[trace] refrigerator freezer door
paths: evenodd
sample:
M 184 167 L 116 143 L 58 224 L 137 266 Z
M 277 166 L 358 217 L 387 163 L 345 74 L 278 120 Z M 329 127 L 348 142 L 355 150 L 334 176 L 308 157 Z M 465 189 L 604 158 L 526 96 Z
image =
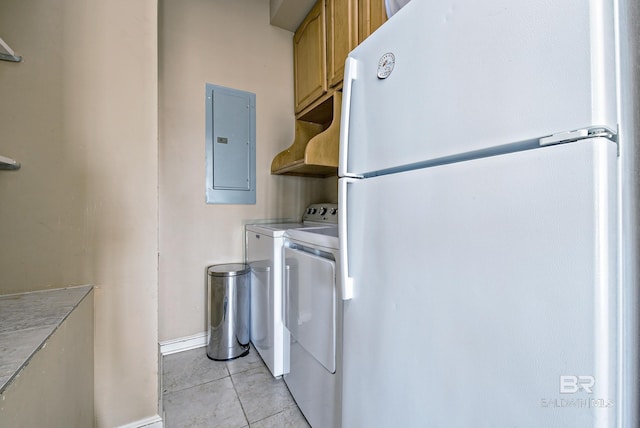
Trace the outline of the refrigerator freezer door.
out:
M 459 5 L 449 0 L 427 0 L 411 2 L 349 54 L 356 64 L 345 71 L 342 117 L 349 129 L 340 131 L 349 141 L 348 159 L 341 159 L 341 176 L 360 176 L 381 170 L 522 141 L 527 141 L 558 133 L 596 126 L 617 130 L 613 2 L 602 0 L 578 0 L 556 1 L 544 0 L 468 2 Z
M 616 395 L 616 145 L 602 138 L 360 180 L 341 179 L 340 194 L 347 204 L 348 273 L 353 279 L 353 298 L 344 305 L 344 386 L 343 426 L 518 427 L 562 426 L 567 427 L 613 426 L 619 401 Z

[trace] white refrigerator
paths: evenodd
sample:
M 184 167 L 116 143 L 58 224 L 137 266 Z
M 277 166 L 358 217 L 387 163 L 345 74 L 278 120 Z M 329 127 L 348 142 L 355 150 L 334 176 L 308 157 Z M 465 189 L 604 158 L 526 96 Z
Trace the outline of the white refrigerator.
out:
M 343 427 L 540 427 L 544 426 L 589 427 L 635 426 L 633 376 L 637 376 L 637 361 L 626 355 L 637 347 L 634 317 L 622 310 L 633 305 L 623 300 L 622 235 L 621 124 L 619 16 L 616 2 L 601 0 L 498 0 L 488 1 L 413 0 L 352 52 L 345 63 L 339 173 L 341 272 L 345 298 L 343 353 Z

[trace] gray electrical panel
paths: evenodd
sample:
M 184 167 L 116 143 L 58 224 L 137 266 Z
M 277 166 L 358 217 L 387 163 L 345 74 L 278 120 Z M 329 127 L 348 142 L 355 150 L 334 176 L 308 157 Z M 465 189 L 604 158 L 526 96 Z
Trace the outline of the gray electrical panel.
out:
M 255 190 L 256 186 L 255 173 L 256 96 L 252 93 L 206 83 L 206 202 L 213 204 L 256 204 Z

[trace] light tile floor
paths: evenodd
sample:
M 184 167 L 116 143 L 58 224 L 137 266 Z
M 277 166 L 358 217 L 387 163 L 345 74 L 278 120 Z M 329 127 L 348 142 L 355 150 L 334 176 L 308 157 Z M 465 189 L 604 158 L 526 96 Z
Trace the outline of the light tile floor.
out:
M 211 361 L 206 355 L 206 348 L 203 347 L 165 356 L 163 360 L 163 396 L 164 426 L 168 428 L 205 427 L 209 428 L 222 427 L 244 427 L 259 428 L 280 427 L 305 428 L 309 426 L 290 394 L 282 379 L 274 379 L 253 346 L 247 356 L 226 362 Z

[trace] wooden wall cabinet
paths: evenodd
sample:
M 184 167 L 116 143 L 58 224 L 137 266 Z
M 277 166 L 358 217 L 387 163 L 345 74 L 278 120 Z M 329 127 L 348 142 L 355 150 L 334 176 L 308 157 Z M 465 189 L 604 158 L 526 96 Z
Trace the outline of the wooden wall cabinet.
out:
M 360 43 L 364 40 L 387 20 L 386 11 L 384 3 L 384 0 L 358 0 L 358 43 Z
M 271 167 L 271 174 L 298 175 L 321 177 L 333 176 L 337 175 L 341 104 L 341 85 L 343 80 L 345 60 L 351 50 L 386 21 L 386 13 L 383 0 L 318 0 L 294 34 L 294 81 L 296 124 L 294 141 L 291 146 L 274 157 Z
M 309 13 L 295 33 L 293 41 L 294 49 L 294 81 L 295 103 L 295 112 L 298 113 L 327 92 L 326 43 L 326 23 L 325 0 L 319 0 Z
M 357 0 L 327 0 L 327 31 L 328 39 L 327 43 L 328 71 L 328 76 L 329 86 L 334 87 L 338 85 L 342 82 L 344 73 L 344 64 L 349 52 L 358 45 L 358 5 Z
M 338 88 L 343 79 L 345 61 L 348 54 L 358 43 L 358 0 L 319 0 L 299 27 L 294 36 L 294 66 L 295 112 L 299 115 L 316 101 L 320 103 L 330 96 L 330 88 Z M 383 0 L 371 0 L 382 4 Z

